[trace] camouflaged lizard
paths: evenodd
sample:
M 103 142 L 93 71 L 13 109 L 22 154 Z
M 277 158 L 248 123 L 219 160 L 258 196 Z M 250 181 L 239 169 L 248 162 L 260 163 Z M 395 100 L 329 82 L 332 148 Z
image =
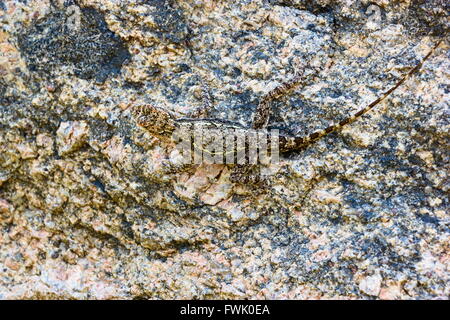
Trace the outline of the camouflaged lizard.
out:
M 302 71 L 287 82 L 283 83 L 265 95 L 258 105 L 254 115 L 251 128 L 245 127 L 238 123 L 220 119 L 207 118 L 208 113 L 212 106 L 207 90 L 203 87 L 204 97 L 204 106 L 186 118 L 178 118 L 162 108 L 147 104 L 133 107 L 132 112 L 138 125 L 163 141 L 172 140 L 176 137 L 191 141 L 195 141 L 194 137 L 196 133 L 201 132 L 203 136 L 202 142 L 194 145 L 194 150 L 202 152 L 211 150 L 212 137 L 219 131 L 223 136 L 230 138 L 233 143 L 224 148 L 213 156 L 225 157 L 229 153 L 236 154 L 243 151 L 245 156 L 233 165 L 233 170 L 230 176 L 231 182 L 251 184 L 261 182 L 261 176 L 253 172 L 258 166 L 249 162 L 248 154 L 250 149 L 255 147 L 253 143 L 248 140 L 239 146 L 235 143 L 239 137 L 248 136 L 250 132 L 256 131 L 263 134 L 265 145 L 271 145 L 271 133 L 266 129 L 271 112 L 271 101 L 280 97 L 304 80 Z M 350 124 L 369 111 L 385 99 L 409 78 L 413 74 L 419 70 L 423 64 L 431 55 L 441 42 L 438 42 L 419 63 L 408 72 L 393 86 L 382 94 L 371 103 L 352 115 L 324 129 L 305 136 L 278 135 L 277 145 L 280 153 L 304 149 L 321 138 L 340 129 L 346 125 Z

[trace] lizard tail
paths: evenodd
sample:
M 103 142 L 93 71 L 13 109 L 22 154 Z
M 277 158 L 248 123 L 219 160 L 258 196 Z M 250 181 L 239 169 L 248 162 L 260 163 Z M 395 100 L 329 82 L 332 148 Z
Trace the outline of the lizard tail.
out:
M 295 149 L 301 149 L 309 145 L 323 137 L 342 128 L 344 126 L 352 123 L 360 117 L 372 109 L 378 104 L 388 97 L 388 96 L 406 81 L 409 77 L 420 69 L 425 61 L 429 58 L 438 46 L 440 45 L 441 41 L 439 41 L 417 65 L 413 68 L 405 75 L 392 87 L 386 91 L 379 97 L 371 103 L 354 114 L 344 119 L 337 123 L 330 126 L 325 129 L 315 132 L 306 137 L 287 137 L 285 141 L 280 141 L 280 149 L 284 149 L 287 151 Z M 283 148 L 283 144 L 285 147 Z

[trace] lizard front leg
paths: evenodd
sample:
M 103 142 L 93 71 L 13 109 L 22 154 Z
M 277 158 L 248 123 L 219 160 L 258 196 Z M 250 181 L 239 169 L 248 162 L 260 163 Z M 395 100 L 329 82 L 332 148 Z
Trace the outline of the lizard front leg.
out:
M 202 81 L 201 86 L 201 96 L 203 103 L 203 105 L 191 113 L 189 115 L 190 118 L 206 118 L 208 117 L 210 112 L 213 108 L 213 101 L 208 88 L 204 81 Z

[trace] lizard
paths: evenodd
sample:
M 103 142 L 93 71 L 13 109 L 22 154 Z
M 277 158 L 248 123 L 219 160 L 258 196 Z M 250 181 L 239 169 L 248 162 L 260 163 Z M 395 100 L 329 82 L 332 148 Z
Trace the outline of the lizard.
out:
M 256 132 L 262 134 L 264 145 L 272 145 L 272 136 L 267 128 L 271 112 L 271 101 L 284 95 L 304 80 L 304 70 L 302 69 L 293 76 L 289 81 L 282 83 L 263 96 L 258 105 L 253 116 L 251 128 L 247 128 L 239 123 L 226 120 L 207 117 L 212 105 L 208 91 L 203 85 L 204 106 L 187 117 L 178 117 L 161 107 L 150 104 L 137 105 L 132 107 L 132 112 L 138 126 L 146 130 L 153 136 L 163 141 L 186 140 L 192 143 L 194 151 L 209 154 L 223 159 L 228 154 L 232 154 L 232 160 L 237 161 L 236 155 L 240 150 L 244 155 L 238 162 L 231 164 L 233 168 L 229 180 L 234 183 L 253 184 L 261 182 L 260 174 L 251 174 L 258 165 L 249 161 L 249 150 L 255 147 L 252 140 L 247 139 L 244 144 L 237 145 L 238 138 L 252 136 L 250 133 Z M 422 60 L 405 74 L 391 87 L 369 104 L 353 114 L 336 123 L 332 124 L 323 130 L 316 131 L 306 136 L 286 135 L 282 134 L 277 136 L 277 147 L 280 154 L 305 149 L 320 139 L 354 122 L 384 100 L 406 81 L 410 77 L 420 69 L 426 60 L 430 57 L 442 41 L 438 41 L 429 51 Z M 215 149 L 211 147 L 217 133 L 231 141 L 231 147 Z M 202 134 L 202 139 L 196 141 L 196 132 Z M 188 145 L 188 150 L 192 147 Z

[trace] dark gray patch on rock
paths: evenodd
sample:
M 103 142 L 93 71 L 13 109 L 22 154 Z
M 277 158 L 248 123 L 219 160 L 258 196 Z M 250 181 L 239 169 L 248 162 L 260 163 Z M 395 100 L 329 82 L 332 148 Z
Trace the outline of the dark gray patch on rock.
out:
M 416 29 L 418 34 L 425 34 L 430 33 L 435 36 L 441 36 L 443 37 L 448 33 L 450 24 L 449 16 L 450 8 L 450 3 L 445 0 L 413 0 L 411 4 L 409 15 L 407 20 L 411 21 L 412 23 L 411 27 Z
M 95 79 L 101 83 L 110 75 L 119 73 L 122 65 L 130 56 L 126 47 L 120 38 L 108 29 L 103 14 L 92 8 L 81 8 L 80 26 L 77 30 L 67 22 L 69 11 L 54 8 L 51 13 L 39 20 L 18 37 L 18 43 L 20 50 L 25 57 L 29 70 L 37 73 L 44 78 L 55 76 L 56 72 L 64 66 L 68 67 L 77 77 L 84 79 Z
M 2 104 L 6 103 L 4 102 L 6 99 L 6 91 L 7 87 L 5 82 L 4 81 L 0 79 L 0 103 Z
M 410 33 L 419 36 L 430 35 L 443 37 L 448 33 L 450 22 L 449 18 L 450 6 L 449 2 L 445 0 L 412 0 L 407 10 L 399 10 L 399 3 L 393 1 L 380 7 L 371 1 L 358 1 L 353 3 L 350 9 L 344 1 L 316 0 L 312 1 L 306 0 L 295 1 L 291 0 L 269 0 L 272 5 L 291 7 L 302 10 L 306 10 L 314 14 L 332 18 L 334 27 L 341 29 L 364 32 L 364 28 L 362 28 L 372 14 L 367 10 L 371 6 L 378 6 L 382 25 L 401 23 Z
M 174 7 L 173 1 L 167 0 L 148 0 L 147 2 L 151 5 L 156 7 L 160 10 L 157 10 L 152 14 L 156 25 L 155 31 L 160 39 L 167 41 L 176 43 L 180 43 L 184 42 L 187 38 L 188 32 L 188 28 L 183 15 L 182 11 Z

